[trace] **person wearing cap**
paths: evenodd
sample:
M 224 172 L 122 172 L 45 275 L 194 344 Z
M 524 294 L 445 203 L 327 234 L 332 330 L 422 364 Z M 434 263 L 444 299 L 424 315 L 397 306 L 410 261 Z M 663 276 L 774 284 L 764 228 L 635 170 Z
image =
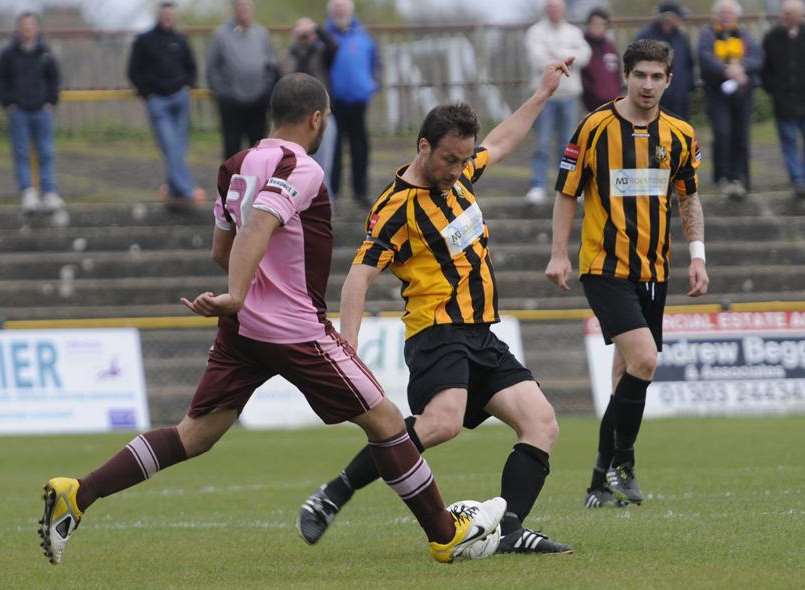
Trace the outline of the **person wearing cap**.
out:
M 805 150 L 801 151 L 798 145 L 801 139 L 805 144 L 805 27 L 803 27 L 803 0 L 786 0 L 782 3 L 779 23 L 767 33 L 763 40 L 764 65 L 761 74 L 764 88 L 772 98 L 779 139 L 785 164 L 796 196 L 801 199 L 805 199 Z
M 717 0 L 712 8 L 713 22 L 701 30 L 699 38 L 699 58 L 707 105 L 707 112 L 711 122 L 714 182 L 719 186 L 723 196 L 735 199 L 744 199 L 750 187 L 749 159 L 750 131 L 750 121 L 752 112 L 754 87 L 759 85 L 759 75 L 763 61 L 762 50 L 746 29 L 740 27 L 739 20 L 742 14 L 742 6 L 735 0 Z
M 684 29 L 684 20 L 687 15 L 687 11 L 675 1 L 661 2 L 657 7 L 655 20 L 638 33 L 636 39 L 652 39 L 666 42 L 672 47 L 674 55 L 670 85 L 663 95 L 660 105 L 665 109 L 684 119 L 688 119 L 690 114 L 691 94 L 695 87 L 695 71 L 694 54 L 688 34 Z

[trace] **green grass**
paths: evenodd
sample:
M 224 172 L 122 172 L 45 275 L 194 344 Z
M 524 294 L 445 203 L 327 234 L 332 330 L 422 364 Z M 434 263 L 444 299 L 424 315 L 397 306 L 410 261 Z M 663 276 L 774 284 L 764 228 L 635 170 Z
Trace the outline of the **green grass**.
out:
M 802 418 L 655 421 L 644 424 L 639 447 L 639 475 L 648 499 L 641 507 L 587 511 L 581 505 L 592 459 L 596 423 L 587 417 L 562 419 L 562 437 L 553 458 L 553 471 L 529 523 L 577 549 L 574 556 L 544 557 L 500 556 L 484 561 L 440 565 L 428 559 L 423 538 L 411 516 L 387 488 L 377 484 L 359 493 L 319 545 L 309 548 L 297 536 L 293 525 L 299 503 L 326 477 L 335 474 L 362 441 L 357 428 L 338 428 L 269 432 L 231 431 L 210 454 L 162 473 L 152 480 L 93 506 L 67 549 L 65 565 L 53 567 L 40 555 L 35 529 L 40 510 L 39 488 L 49 475 L 85 473 L 131 438 L 123 435 L 0 439 L 0 478 L 3 501 L 0 511 L 0 569 L 3 588 L 121 589 L 130 588 L 445 588 L 460 584 L 468 587 L 504 589 L 526 585 L 543 588 L 721 588 L 734 587 L 799 588 L 805 576 L 802 543 L 805 533 L 805 423 Z M 511 432 L 499 426 L 468 433 L 427 455 L 447 500 L 482 499 L 498 493 L 499 472 L 512 441 Z

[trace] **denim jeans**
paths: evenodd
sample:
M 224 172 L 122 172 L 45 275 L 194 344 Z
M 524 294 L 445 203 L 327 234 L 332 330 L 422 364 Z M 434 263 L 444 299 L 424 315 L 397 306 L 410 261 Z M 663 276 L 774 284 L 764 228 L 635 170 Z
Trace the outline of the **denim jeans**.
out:
M 29 111 L 16 108 L 8 112 L 9 127 L 13 152 L 18 189 L 22 191 L 33 186 L 30 164 L 30 141 L 32 140 L 37 153 L 39 166 L 40 186 L 42 193 L 57 192 L 57 188 L 53 166 L 54 155 L 53 140 L 53 115 L 51 110 L 45 109 Z
M 553 98 L 548 101 L 534 124 L 536 135 L 536 146 L 532 160 L 532 187 L 546 188 L 546 176 L 552 150 L 556 157 L 556 167 L 567 143 L 570 141 L 578 123 L 579 100 L 576 96 L 571 98 Z
M 195 184 L 185 160 L 188 144 L 190 97 L 188 88 L 184 88 L 173 94 L 166 96 L 152 95 L 147 98 L 146 105 L 152 128 L 164 157 L 166 168 L 167 182 L 171 196 L 191 199 Z
M 779 139 L 784 160 L 789 176 L 793 185 L 797 187 L 805 187 L 805 116 L 797 119 L 778 119 L 776 120 Z M 802 150 L 800 150 L 798 136 L 801 136 L 803 145 Z

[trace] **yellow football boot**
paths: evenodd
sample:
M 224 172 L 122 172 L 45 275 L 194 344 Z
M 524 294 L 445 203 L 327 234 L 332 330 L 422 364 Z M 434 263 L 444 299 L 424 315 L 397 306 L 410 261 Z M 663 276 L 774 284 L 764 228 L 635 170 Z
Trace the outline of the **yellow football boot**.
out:
M 83 513 L 77 507 L 76 496 L 79 486 L 78 479 L 58 477 L 49 480 L 44 487 L 44 509 L 43 518 L 39 521 L 40 527 L 38 532 L 42 540 L 41 545 L 45 555 L 53 565 L 62 563 L 65 545 L 73 532 L 79 525 Z
M 430 541 L 430 553 L 435 560 L 441 563 L 450 563 L 472 544 L 485 538 L 495 530 L 505 513 L 507 503 L 502 497 L 496 497 L 481 503 L 470 501 L 458 502 L 452 505 L 450 510 L 455 520 L 456 531 L 452 540 L 445 544 Z

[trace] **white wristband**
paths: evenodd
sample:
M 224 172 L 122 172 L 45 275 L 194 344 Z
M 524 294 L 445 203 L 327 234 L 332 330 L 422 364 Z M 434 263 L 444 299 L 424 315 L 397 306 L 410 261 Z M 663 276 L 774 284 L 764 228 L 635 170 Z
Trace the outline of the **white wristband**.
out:
M 689 249 L 691 261 L 695 258 L 700 258 L 703 262 L 706 260 L 705 253 L 705 246 L 703 242 L 704 241 L 696 240 L 689 243 Z

